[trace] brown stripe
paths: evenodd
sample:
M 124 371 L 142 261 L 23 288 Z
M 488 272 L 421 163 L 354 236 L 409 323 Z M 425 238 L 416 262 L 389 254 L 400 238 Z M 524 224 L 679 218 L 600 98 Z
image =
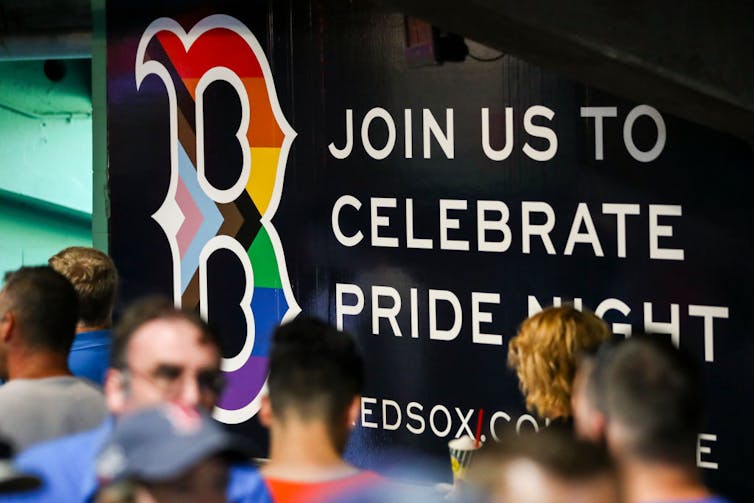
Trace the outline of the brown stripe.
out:
M 196 158 L 196 136 L 192 124 L 187 119 L 183 112 L 182 108 L 178 106 L 178 139 L 187 155 L 196 170 L 197 163 Z
M 228 204 L 218 204 L 217 206 L 223 217 L 223 222 L 217 233 L 219 235 L 227 235 L 233 237 L 235 237 L 243 222 L 243 217 L 234 203 L 230 203 Z
M 199 303 L 199 274 L 197 270 L 192 277 L 182 297 L 182 308 L 189 310 L 197 310 Z
M 147 52 L 148 59 L 154 60 L 162 64 L 166 69 L 172 81 L 176 96 L 178 120 L 178 137 L 180 142 L 192 163 L 196 166 L 196 144 L 194 126 L 195 128 L 195 102 L 173 64 L 157 38 L 148 45 Z

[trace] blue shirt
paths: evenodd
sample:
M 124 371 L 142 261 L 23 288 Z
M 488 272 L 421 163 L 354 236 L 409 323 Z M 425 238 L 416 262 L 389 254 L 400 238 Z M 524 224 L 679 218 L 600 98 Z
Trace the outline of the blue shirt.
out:
M 105 373 L 109 365 L 110 359 L 111 330 L 98 330 L 95 331 L 77 333 L 69 355 L 68 363 L 71 371 L 75 376 L 87 379 L 99 385 L 100 387 L 104 385 L 104 381 Z
M 43 486 L 38 490 L 19 495 L 4 497 L 2 502 L 25 502 L 54 503 L 58 502 L 83 503 L 91 500 L 96 492 L 97 486 L 95 467 L 95 459 L 113 429 L 114 417 L 108 417 L 100 426 L 94 429 L 38 444 L 23 452 L 17 457 L 15 463 L 19 470 L 39 476 L 43 481 Z
M 20 471 L 31 473 L 43 479 L 43 485 L 39 490 L 17 495 L 0 496 L 0 502 L 5 503 L 37 502 L 42 503 L 87 503 L 92 501 L 98 488 L 95 464 L 96 458 L 113 430 L 114 417 L 110 416 L 100 426 L 95 429 L 38 444 L 23 452 L 16 459 L 15 464 Z M 257 470 L 250 466 L 231 466 L 228 494 L 230 503 L 271 503 L 271 499 L 261 476 Z
M 272 497 L 263 478 L 257 469 L 248 465 L 236 465 L 231 468 L 230 477 L 230 481 L 227 493 L 229 503 L 272 503 Z
M 731 503 L 727 499 L 717 496 L 712 496 L 700 499 L 688 500 L 681 500 L 665 501 L 661 502 L 659 501 L 655 503 Z

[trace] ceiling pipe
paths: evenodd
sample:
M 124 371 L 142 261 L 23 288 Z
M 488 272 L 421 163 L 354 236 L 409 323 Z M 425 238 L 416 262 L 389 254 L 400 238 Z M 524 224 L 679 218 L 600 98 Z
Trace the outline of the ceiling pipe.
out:
M 68 33 L 26 34 L 0 34 L 0 61 L 31 60 L 62 59 L 82 59 L 91 58 L 92 53 L 91 44 L 92 36 L 90 31 L 77 31 Z

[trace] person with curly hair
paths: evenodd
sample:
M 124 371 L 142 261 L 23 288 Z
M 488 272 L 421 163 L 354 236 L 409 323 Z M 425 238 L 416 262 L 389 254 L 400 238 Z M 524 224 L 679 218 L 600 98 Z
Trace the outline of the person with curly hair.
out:
M 578 357 L 585 353 L 594 352 L 599 345 L 610 337 L 611 333 L 606 323 L 591 312 L 578 310 L 571 306 L 549 307 L 530 317 L 523 322 L 516 336 L 510 340 L 508 351 L 508 365 L 516 371 L 527 408 L 543 419 L 569 421 L 572 416 L 571 395 Z

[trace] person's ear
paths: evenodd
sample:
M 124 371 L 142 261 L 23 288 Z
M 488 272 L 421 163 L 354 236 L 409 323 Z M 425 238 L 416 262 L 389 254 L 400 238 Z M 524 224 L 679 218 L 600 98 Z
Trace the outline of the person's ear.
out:
M 12 336 L 16 323 L 15 313 L 9 309 L 0 319 L 0 340 L 4 343 L 8 343 L 12 337 Z
M 592 421 L 592 429 L 595 437 L 593 441 L 600 442 L 607 442 L 607 421 L 606 416 L 602 412 L 594 411 Z
M 266 428 L 270 428 L 273 418 L 273 413 L 268 393 L 262 396 L 260 408 L 259 413 L 259 419 L 262 425 L 266 427 Z
M 128 373 L 111 367 L 107 370 L 104 383 L 104 392 L 108 409 L 113 413 L 117 415 L 121 414 L 125 412 L 130 386 Z
M 361 395 L 356 395 L 349 406 L 347 413 L 348 424 L 349 430 L 355 427 L 359 418 L 360 414 L 361 400 Z
M 627 452 L 632 440 L 635 436 L 629 427 L 627 427 L 620 421 L 605 418 L 603 431 L 605 444 L 609 453 L 614 456 L 620 456 Z

